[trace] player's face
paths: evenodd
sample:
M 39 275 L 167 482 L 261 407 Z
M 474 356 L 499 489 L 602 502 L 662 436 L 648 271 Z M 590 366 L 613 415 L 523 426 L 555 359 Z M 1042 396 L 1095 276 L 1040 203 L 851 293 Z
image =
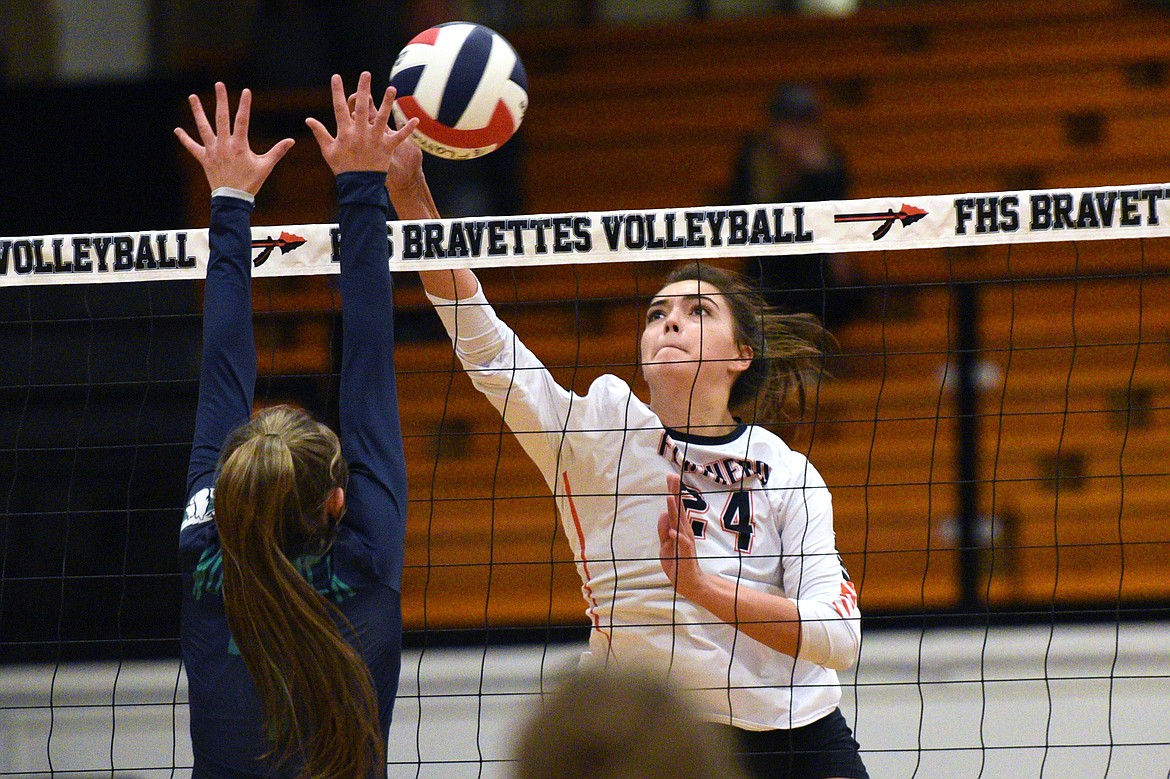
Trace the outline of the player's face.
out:
M 641 342 L 641 360 L 646 380 L 655 394 L 661 391 L 691 393 L 694 383 L 722 382 L 729 388 L 741 372 L 750 365 L 751 349 L 738 343 L 731 309 L 725 296 L 711 283 L 695 280 L 686 280 L 667 285 L 656 294 L 648 306 Z

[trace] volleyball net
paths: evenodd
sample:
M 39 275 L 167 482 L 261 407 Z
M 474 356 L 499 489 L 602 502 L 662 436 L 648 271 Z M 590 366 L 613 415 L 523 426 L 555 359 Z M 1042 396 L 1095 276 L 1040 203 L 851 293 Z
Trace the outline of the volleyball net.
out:
M 495 412 L 467 381 L 411 270 L 476 267 L 490 301 L 564 386 L 583 392 L 601 373 L 615 373 L 642 391 L 636 348 L 646 303 L 673 264 L 700 259 L 748 271 L 818 255 L 847 256 L 857 273 L 845 288 L 859 309 L 834 332 L 839 341 L 802 417 L 775 427 L 792 447 L 808 454 L 832 490 L 838 546 L 858 589 L 865 626 L 861 662 L 844 678 L 845 706 L 873 776 L 1128 776 L 1170 768 L 1170 739 L 1150 711 L 1170 712 L 1170 679 L 1155 659 L 1166 640 L 1170 531 L 1170 187 L 1158 184 L 733 207 L 706 207 L 389 223 L 387 232 L 396 284 L 397 371 L 411 493 L 403 599 L 408 649 L 389 753 L 392 775 L 508 775 L 509 732 L 569 666 L 588 630 L 579 578 L 547 487 Z M 179 576 L 175 551 L 198 376 L 200 285 L 208 261 L 206 229 L 0 238 L 0 752 L 0 776 L 189 774 L 184 682 L 177 659 Z M 253 227 L 254 300 L 260 368 L 257 403 L 293 402 L 335 422 L 340 331 L 337 227 L 313 224 Z

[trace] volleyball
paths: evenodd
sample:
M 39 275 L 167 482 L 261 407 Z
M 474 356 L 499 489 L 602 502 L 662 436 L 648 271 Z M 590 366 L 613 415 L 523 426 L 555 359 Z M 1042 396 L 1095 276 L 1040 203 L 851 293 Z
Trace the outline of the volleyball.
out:
M 527 106 L 527 75 L 517 53 L 501 35 L 482 25 L 465 22 L 452 22 L 433 27 L 417 35 L 400 52 L 391 70 L 390 83 L 396 90 L 394 113 L 400 125 L 411 118 L 420 120 L 413 137 L 422 149 L 434 155 L 450 159 L 470 159 L 489 153 L 504 144 L 519 128 Z

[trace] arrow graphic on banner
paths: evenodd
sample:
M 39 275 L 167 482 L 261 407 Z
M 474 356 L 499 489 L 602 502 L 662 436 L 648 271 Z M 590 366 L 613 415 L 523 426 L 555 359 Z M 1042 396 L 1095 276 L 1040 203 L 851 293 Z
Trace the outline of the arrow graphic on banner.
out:
M 903 227 L 907 227 L 925 217 L 929 213 L 922 209 L 906 204 L 902 204 L 899 211 L 895 212 L 892 208 L 884 212 L 848 214 L 839 214 L 834 216 L 834 222 L 839 223 L 878 221 L 883 222 L 873 233 L 874 240 L 880 240 L 889 232 L 895 222 L 901 222 Z
M 264 249 L 253 261 L 255 267 L 262 265 L 270 256 L 275 249 L 279 249 L 283 255 L 305 244 L 306 239 L 294 234 L 282 231 L 279 238 L 275 239 L 269 236 L 265 238 L 252 241 L 252 249 L 260 248 Z

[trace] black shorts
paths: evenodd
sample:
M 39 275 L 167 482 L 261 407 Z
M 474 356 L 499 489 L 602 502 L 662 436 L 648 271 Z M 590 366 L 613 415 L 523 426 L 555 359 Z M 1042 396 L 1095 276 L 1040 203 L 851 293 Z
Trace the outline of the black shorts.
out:
M 750 731 L 723 725 L 730 733 L 737 752 L 741 755 L 751 777 L 762 779 L 829 779 L 833 777 L 845 777 L 849 779 L 870 779 L 859 753 L 859 746 L 840 710 L 836 709 L 828 715 L 808 725 L 788 730 Z

